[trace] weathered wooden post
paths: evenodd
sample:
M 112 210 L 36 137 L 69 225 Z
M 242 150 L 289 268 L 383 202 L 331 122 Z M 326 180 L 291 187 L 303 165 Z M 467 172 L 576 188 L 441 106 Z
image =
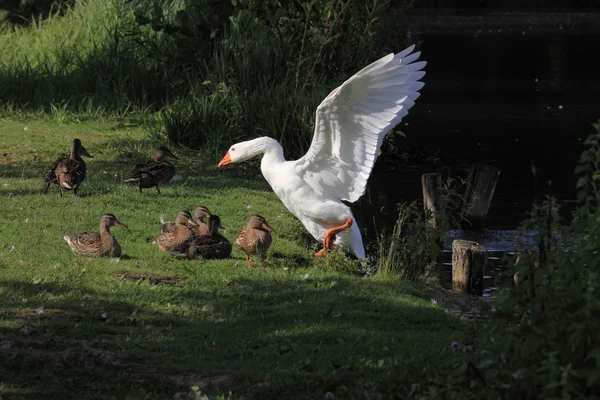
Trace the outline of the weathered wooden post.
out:
M 489 165 L 475 164 L 470 171 L 465 192 L 465 202 L 463 210 L 463 215 L 469 223 L 462 226 L 467 229 L 478 229 L 483 227 L 491 202 L 500 172 L 498 168 Z
M 482 246 L 475 242 L 463 240 L 454 240 L 452 243 L 452 290 L 455 291 L 478 295 L 483 295 L 483 287 L 484 267 L 487 260 L 487 250 Z
M 434 228 L 438 229 L 440 226 L 440 222 L 436 215 L 444 212 L 442 202 L 442 179 L 440 173 L 428 173 L 422 175 L 421 179 L 422 185 L 424 210 L 426 217 L 430 222 Z

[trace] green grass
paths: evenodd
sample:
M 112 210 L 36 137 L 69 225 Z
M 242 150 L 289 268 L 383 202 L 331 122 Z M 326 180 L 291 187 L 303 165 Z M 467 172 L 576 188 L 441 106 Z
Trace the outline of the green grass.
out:
M 341 398 L 384 398 L 406 394 L 414 383 L 425 384 L 422 368 L 438 364 L 451 341 L 462 338 L 461 322 L 433 302 L 424 287 L 406 284 L 391 276 L 360 278 L 331 272 L 327 265 L 340 259 L 314 260 L 314 245 L 299 222 L 288 213 L 260 176 L 255 164 L 216 170 L 220 154 L 194 153 L 173 147 L 172 151 L 182 159 L 175 163 L 182 180 L 164 185 L 160 195 L 152 188 L 139 195 L 136 187 L 120 184 L 121 178 L 138 159 L 147 157 L 160 142 L 147 136 L 134 124 L 95 122 L 62 125 L 46 120 L 28 122 L 0 120 L 0 360 L 0 394 L 3 398 L 68 399 L 167 399 L 194 386 L 214 399 L 219 393 L 237 399 L 319 399 L 329 390 Z M 202 204 L 221 217 L 226 236 L 232 241 L 251 213 L 261 213 L 276 230 L 266 269 L 247 269 L 241 251 L 235 248 L 231 259 L 211 261 L 188 261 L 171 259 L 151 243 L 160 231 L 160 215 L 171 221 L 179 209 L 190 209 Z M 43 195 L 43 176 L 48 165 L 62 152 L 66 152 L 73 137 L 79 137 L 94 158 L 88 161 L 88 177 L 76 197 L 69 191 L 60 199 L 56 186 Z M 62 238 L 65 234 L 96 230 L 102 213 L 112 213 L 131 229 L 112 228 L 125 253 L 121 260 L 76 258 Z M 146 274 L 154 279 L 125 279 L 125 274 Z M 155 283 L 159 277 L 170 277 L 169 282 Z

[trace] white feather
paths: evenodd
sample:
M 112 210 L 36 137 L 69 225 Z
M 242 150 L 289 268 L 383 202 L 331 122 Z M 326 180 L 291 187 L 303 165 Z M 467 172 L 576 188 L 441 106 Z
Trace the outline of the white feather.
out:
M 417 62 L 421 52 L 413 53 L 414 45 L 399 53 L 385 56 L 362 69 L 330 93 L 317 108 L 314 135 L 310 148 L 303 157 L 295 161 L 285 161 L 282 148 L 274 139 L 263 137 L 233 145 L 228 152 L 229 162 L 239 162 L 264 153 L 261 164 L 261 171 L 275 192 L 290 211 L 300 220 L 315 239 L 322 240 L 327 229 L 339 226 L 348 218 L 354 219 L 349 208 L 342 200 L 353 202 L 364 194 L 368 180 L 384 137 L 407 113 L 419 96 L 419 90 L 425 85 L 420 81 L 426 73 L 422 70 L 427 63 L 423 61 Z M 360 232 L 355 222 L 351 228 L 337 237 L 336 242 L 345 240 L 353 253 L 359 257 L 365 257 Z

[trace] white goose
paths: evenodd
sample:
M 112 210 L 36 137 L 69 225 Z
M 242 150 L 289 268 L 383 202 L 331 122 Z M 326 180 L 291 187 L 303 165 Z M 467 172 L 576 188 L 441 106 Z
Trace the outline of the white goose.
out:
M 383 139 L 387 132 L 400 122 L 414 104 L 424 83 L 418 81 L 426 74 L 422 70 L 427 62 L 413 62 L 420 57 L 420 52 L 413 53 L 414 45 L 397 54 L 389 54 L 364 68 L 331 92 L 317 108 L 313 141 L 307 153 L 300 159 L 293 161 L 285 161 L 281 144 L 269 137 L 261 137 L 233 145 L 219 163 L 218 167 L 247 160 L 262 153 L 261 172 L 272 188 L 290 212 L 299 219 L 316 240 L 323 242 L 324 248 L 316 254 L 321 255 L 335 244 L 346 242 L 351 252 L 359 258 L 365 257 L 361 235 L 350 208 L 341 201 L 354 202 L 364 194 L 367 182 L 377 157 Z M 348 228 L 350 235 L 337 235 Z

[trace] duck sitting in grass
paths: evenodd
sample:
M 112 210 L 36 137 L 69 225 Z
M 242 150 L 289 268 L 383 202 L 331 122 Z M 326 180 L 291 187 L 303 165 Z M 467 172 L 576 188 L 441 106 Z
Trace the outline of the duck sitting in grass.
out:
M 128 227 L 120 222 L 113 214 L 104 214 L 100 219 L 99 232 L 87 232 L 72 236 L 65 235 L 63 239 L 67 242 L 74 254 L 87 257 L 97 257 L 102 256 L 117 257 L 121 257 L 122 250 L 118 242 L 110 232 L 111 226 L 117 226 L 128 230 Z
M 230 257 L 232 249 L 231 244 L 228 239 L 219 233 L 219 228 L 222 228 L 220 218 L 216 215 L 211 215 L 208 219 L 209 235 L 204 235 L 196 236 L 188 250 L 188 257 L 191 258 L 216 259 L 221 259 Z
M 175 167 L 168 160 L 168 158 L 178 159 L 166 146 L 161 146 L 156 149 L 153 159 L 145 163 L 135 165 L 124 182 L 133 183 L 138 185 L 139 191 L 141 194 L 143 188 L 147 188 L 156 187 L 157 192 L 160 193 L 159 185 L 170 181 L 175 175 Z
M 247 224 L 240 232 L 234 243 L 238 247 L 245 252 L 248 268 L 252 268 L 250 256 L 259 253 L 261 258 L 261 268 L 264 268 L 264 262 L 266 258 L 267 252 L 272 242 L 272 238 L 271 233 L 273 229 L 261 215 L 252 215 L 249 219 Z
M 203 206 L 198 206 L 194 211 L 194 221 L 198 224 L 192 229 L 195 234 L 199 236 L 204 235 L 210 235 L 210 230 L 209 225 L 205 218 L 210 218 L 211 214 L 207 207 Z
M 156 243 L 161 250 L 175 255 L 180 254 L 185 254 L 188 250 L 195 236 L 191 228 L 197 226 L 188 210 L 182 210 L 177 215 L 174 223 L 164 223 L 161 230 L 161 234 L 156 238 Z
M 86 176 L 86 165 L 81 156 L 93 158 L 86 150 L 81 143 L 80 139 L 76 139 L 72 140 L 70 157 L 61 157 L 56 160 L 46 173 L 44 181 L 47 183 L 44 193 L 47 193 L 51 184 L 57 184 L 59 187 L 59 191 L 61 198 L 63 195 L 63 190 L 73 190 L 75 194 Z

